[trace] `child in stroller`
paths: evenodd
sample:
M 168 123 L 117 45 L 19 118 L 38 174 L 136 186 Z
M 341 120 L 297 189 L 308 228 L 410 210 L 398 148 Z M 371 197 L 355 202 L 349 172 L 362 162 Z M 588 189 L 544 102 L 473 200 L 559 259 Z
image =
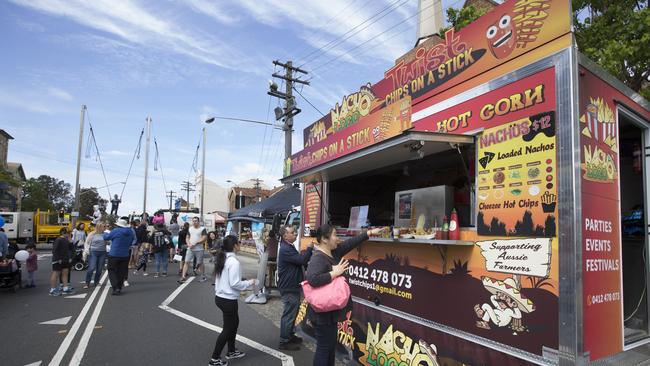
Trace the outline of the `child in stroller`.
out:
M 22 287 L 21 277 L 21 273 L 18 261 L 13 258 L 4 257 L 0 257 L 0 288 L 10 288 L 14 292 L 16 292 L 16 287 Z

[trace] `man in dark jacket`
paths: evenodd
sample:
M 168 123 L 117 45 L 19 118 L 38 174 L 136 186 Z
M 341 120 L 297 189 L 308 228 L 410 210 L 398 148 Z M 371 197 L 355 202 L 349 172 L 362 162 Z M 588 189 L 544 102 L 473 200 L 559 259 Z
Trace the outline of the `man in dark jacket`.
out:
M 300 306 L 301 290 L 300 284 L 304 279 L 303 271 L 308 262 L 311 257 L 313 249 L 313 243 L 310 243 L 307 249 L 300 254 L 292 244 L 296 238 L 295 229 L 291 226 L 285 226 L 280 229 L 281 240 L 279 254 L 277 259 L 278 269 L 278 287 L 284 307 L 281 319 L 281 329 L 279 350 L 299 350 L 302 339 L 294 334 L 294 324 Z

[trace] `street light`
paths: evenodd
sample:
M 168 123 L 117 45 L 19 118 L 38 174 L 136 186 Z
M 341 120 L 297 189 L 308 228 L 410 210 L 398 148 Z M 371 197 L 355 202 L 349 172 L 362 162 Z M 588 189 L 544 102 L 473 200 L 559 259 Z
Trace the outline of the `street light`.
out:
M 207 140 L 206 133 L 206 129 L 205 125 L 202 129 L 203 140 L 202 155 L 201 183 L 200 200 L 200 222 L 204 222 L 203 216 L 204 210 L 204 199 L 205 177 L 206 177 L 205 170 L 206 141 Z M 205 124 L 210 124 L 214 122 L 215 118 L 216 117 L 212 117 L 205 120 Z

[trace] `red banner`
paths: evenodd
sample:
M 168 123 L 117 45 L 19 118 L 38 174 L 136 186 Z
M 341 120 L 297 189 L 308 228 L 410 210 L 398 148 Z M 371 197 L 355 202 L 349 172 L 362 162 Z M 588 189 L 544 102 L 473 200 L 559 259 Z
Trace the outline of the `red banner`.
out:
M 444 35 L 444 39 L 432 37 L 397 60 L 392 68 L 385 72 L 383 79 L 373 85 L 367 84 L 360 88 L 359 92 L 343 97 L 340 104 L 337 103 L 330 113 L 304 130 L 304 145 L 305 149 L 318 141 L 328 139 L 342 127 L 344 128 L 369 112 L 397 102 L 406 97 L 410 97 L 414 105 L 440 92 L 505 63 L 558 38 L 570 31 L 570 19 L 569 2 L 565 0 L 510 0 L 502 4 L 458 32 L 451 29 Z M 535 62 L 535 56 L 531 56 L 530 62 Z M 468 85 L 466 89 L 476 86 Z
M 315 230 L 320 226 L 321 218 L 321 210 L 322 204 L 321 200 L 322 184 L 320 181 L 315 184 L 306 184 L 305 189 L 304 204 L 302 208 L 303 228 L 308 225 L 311 230 Z
M 414 107 L 413 118 L 415 131 L 443 132 L 456 134 L 471 133 L 479 129 L 497 126 L 546 111 L 553 110 L 555 106 L 555 74 L 553 68 L 545 70 L 502 87 L 491 91 L 472 99 L 439 112 L 423 108 Z
M 615 354 L 623 350 L 622 257 L 619 187 L 618 126 L 614 104 L 615 90 L 587 71 L 582 77 L 580 88 L 581 115 L 580 117 L 581 151 L 582 219 L 584 335 L 585 351 L 589 351 L 591 361 Z
M 398 135 L 404 131 L 411 128 L 411 105 L 410 98 L 405 98 L 403 101 L 371 113 L 365 117 L 361 117 L 357 122 L 335 133 L 292 156 L 286 167 L 288 172 L 292 175 L 327 162 Z

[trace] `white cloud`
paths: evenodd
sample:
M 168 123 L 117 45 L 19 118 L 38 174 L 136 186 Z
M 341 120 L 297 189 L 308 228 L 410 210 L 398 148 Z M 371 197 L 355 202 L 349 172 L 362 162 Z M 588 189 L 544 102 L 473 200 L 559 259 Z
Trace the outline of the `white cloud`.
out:
M 212 18 L 223 24 L 233 24 L 237 22 L 240 18 L 230 15 L 227 10 L 223 8 L 223 3 L 219 1 L 193 0 L 184 0 L 193 10 L 203 14 Z
M 103 153 L 106 155 L 113 156 L 130 156 L 131 154 L 129 153 L 117 150 L 109 150 Z
M 62 89 L 54 87 L 50 87 L 49 89 L 48 87 L 48 93 L 49 95 L 62 100 L 67 101 L 71 101 L 74 99 L 72 95 L 66 91 Z
M 332 41 L 328 47 L 308 57 L 307 61 L 311 64 L 319 63 L 322 58 L 321 52 L 328 56 L 335 57 L 345 55 L 346 51 L 367 41 L 372 46 L 367 48 L 367 56 L 381 60 L 392 61 L 409 47 L 414 37 L 410 32 L 396 37 L 391 37 L 391 32 L 398 32 L 398 29 L 383 33 L 399 22 L 414 23 L 417 17 L 409 18 L 417 13 L 417 2 L 392 0 L 369 2 L 362 9 L 355 5 L 340 15 L 341 9 L 347 8 L 348 2 L 343 0 L 331 1 L 309 0 L 301 1 L 299 6 L 290 1 L 272 0 L 262 2 L 254 0 L 241 0 L 237 2 L 253 17 L 261 23 L 280 28 L 294 28 L 296 34 L 316 49 Z M 354 60 L 342 56 L 349 62 Z
M 19 96 L 13 93 L 2 90 L 0 90 L 0 105 L 2 105 L 27 111 L 32 112 L 46 114 L 53 114 L 54 112 L 51 107 L 39 101 L 29 98 Z
M 129 0 L 114 1 L 104 0 L 97 0 L 90 2 L 79 0 L 10 0 L 19 5 L 43 12 L 68 18 L 83 25 L 111 34 L 138 45 L 181 54 L 207 64 L 235 70 L 244 70 L 255 73 L 263 72 L 254 62 L 227 43 L 216 37 L 196 29 L 187 24 L 179 25 L 158 17 L 152 12 Z

